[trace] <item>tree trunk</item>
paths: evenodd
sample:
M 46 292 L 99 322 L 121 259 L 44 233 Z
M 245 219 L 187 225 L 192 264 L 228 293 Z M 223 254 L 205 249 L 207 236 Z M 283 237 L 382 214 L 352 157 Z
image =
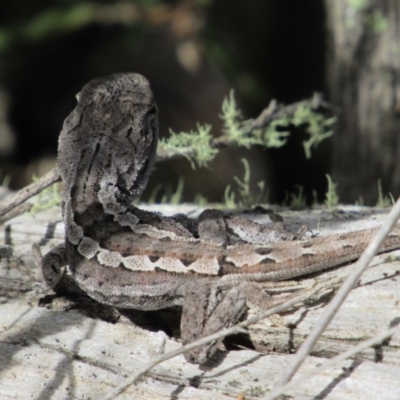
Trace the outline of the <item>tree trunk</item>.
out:
M 330 101 L 339 106 L 341 110 L 334 139 L 334 152 L 332 160 L 332 174 L 334 181 L 338 183 L 338 189 L 341 202 L 353 202 L 361 196 L 366 204 L 374 204 L 377 200 L 377 181 L 381 178 L 384 194 L 389 192 L 398 197 L 400 190 L 400 146 L 400 3 L 396 0 L 371 0 L 361 1 L 337 0 L 325 0 L 328 45 L 327 64 L 327 85 Z

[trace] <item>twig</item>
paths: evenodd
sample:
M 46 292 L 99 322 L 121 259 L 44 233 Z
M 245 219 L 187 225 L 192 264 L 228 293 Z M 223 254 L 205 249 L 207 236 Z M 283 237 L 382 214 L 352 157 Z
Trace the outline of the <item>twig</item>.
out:
M 28 203 L 23 203 L 13 208 L 8 212 L 7 212 L 0 217 L 0 225 L 1 225 L 7 221 L 26 212 L 27 212 L 32 208 L 32 204 Z
M 293 103 L 285 106 L 279 105 L 275 99 L 271 100 L 271 101 L 267 108 L 262 111 L 259 116 L 250 123 L 248 127 L 248 131 L 251 132 L 252 130 L 267 127 L 273 120 L 282 118 L 283 116 L 294 115 L 299 106 L 305 103 L 309 103 L 314 111 L 320 110 L 324 110 L 332 112 L 335 114 L 339 113 L 339 109 L 329 104 L 328 102 L 324 101 L 322 95 L 316 92 L 312 98 Z
M 311 105 L 311 108 L 316 111 L 324 110 L 332 113 L 336 113 L 339 111 L 323 100 L 321 94 L 316 94 L 311 98 L 307 99 L 287 105 L 278 104 L 277 100 L 271 100 L 270 104 L 253 120 L 248 123 L 242 128 L 245 136 L 250 136 L 253 131 L 259 129 L 268 127 L 274 120 L 279 119 L 285 116 L 293 116 L 298 108 L 306 103 Z M 179 149 L 179 152 L 167 151 L 160 147 L 158 148 L 156 162 L 165 161 L 182 157 L 192 157 L 196 155 L 196 149 L 188 146 L 188 147 Z M 223 134 L 218 137 L 213 139 L 210 143 L 210 147 L 214 149 L 219 149 L 238 145 L 237 142 L 228 134 Z
M 0 207 L 0 217 L 26 201 L 47 187 L 56 182 L 61 178 L 56 168 L 53 169 L 35 182 L 32 183 L 20 190 L 16 193 L 6 198 L 2 203 Z
M 145 365 L 133 376 L 129 378 L 106 396 L 102 400 L 109 400 L 113 399 L 120 394 L 130 386 L 138 381 L 142 376 L 148 372 L 155 366 L 162 362 L 195 348 L 203 346 L 214 341 L 220 340 L 227 336 L 239 333 L 248 332 L 244 329 L 272 315 L 283 311 L 305 301 L 319 293 L 334 289 L 343 281 L 339 278 L 334 278 L 327 282 L 316 284 L 310 289 L 306 289 L 295 295 L 285 296 L 286 300 L 289 296 L 289 300 L 283 302 L 266 311 L 236 325 L 213 334 L 191 343 L 180 348 L 153 358 L 150 362 Z M 275 300 L 279 303 L 279 298 Z
M 317 110 L 322 109 L 329 110 L 333 108 L 330 105 L 322 100 L 321 96 L 314 95 L 313 98 L 290 104 L 285 106 L 279 105 L 275 100 L 271 101 L 269 106 L 261 112 L 257 118 L 243 127 L 244 135 L 251 135 L 253 130 L 266 127 L 276 119 L 284 116 L 293 115 L 298 107 L 302 104 L 306 103 L 310 103 L 313 109 Z M 21 204 L 47 187 L 61 179 L 58 172 L 55 168 L 48 173 L 36 181 L 25 187 L 15 194 L 7 198 L 0 207 L 0 218 L 17 206 Z M 187 148 L 179 148 L 179 151 L 167 151 L 161 147 L 158 148 L 156 162 L 160 162 L 174 159 L 182 157 L 192 157 L 196 155 L 197 149 L 188 146 Z M 234 146 L 238 143 L 227 134 L 222 135 L 210 141 L 210 147 L 216 149 L 225 148 L 230 146 Z
M 297 352 L 292 366 L 278 382 L 278 386 L 270 392 L 269 399 L 274 399 L 283 392 L 283 387 L 292 377 L 310 353 L 315 343 L 322 334 L 351 290 L 357 282 L 361 275 L 377 252 L 380 246 L 395 225 L 400 216 L 400 198 L 387 217 L 376 235 L 362 254 L 353 271 L 347 278 L 325 310 L 316 326 L 303 343 Z
M 376 335 L 372 338 L 362 342 L 361 343 L 329 360 L 312 371 L 293 380 L 280 387 L 280 393 L 270 392 L 270 395 L 263 400 L 271 400 L 275 399 L 278 395 L 284 393 L 289 389 L 293 387 L 297 386 L 301 384 L 307 379 L 314 375 L 320 374 L 320 373 L 344 360 L 353 356 L 365 349 L 369 347 L 375 346 L 381 344 L 385 340 L 394 335 L 395 333 L 400 332 L 400 324 Z

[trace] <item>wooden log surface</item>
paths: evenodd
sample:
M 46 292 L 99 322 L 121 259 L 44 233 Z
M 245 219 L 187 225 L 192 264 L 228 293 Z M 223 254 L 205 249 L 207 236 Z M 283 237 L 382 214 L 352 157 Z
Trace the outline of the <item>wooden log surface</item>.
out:
M 37 290 L 39 270 L 31 250 L 32 242 L 40 243 L 43 252 L 63 241 L 64 233 L 60 209 L 56 207 L 33 216 L 26 214 L 5 222 L 2 226 L 2 242 L 0 248 L 0 399 L 99 399 L 149 361 L 160 349 L 162 342 L 166 339 L 165 352 L 179 347 L 179 311 L 175 309 L 149 313 L 132 311 L 115 314 L 88 310 L 89 306 L 67 296 L 44 294 Z M 247 399 L 264 397 L 291 362 L 295 351 L 315 324 L 331 295 L 261 322 L 251 327 L 248 335 L 241 335 L 225 342 L 231 350 L 219 352 L 216 357 L 204 366 L 190 365 L 182 355 L 157 365 L 137 384 L 132 386 L 117 398 L 142 399 L 234 399 L 242 393 Z M 322 337 L 299 372 L 299 376 L 314 368 L 325 360 L 398 323 L 400 319 L 400 263 L 386 253 L 375 258 L 373 267 L 366 272 Z M 400 335 L 395 335 L 381 346 L 366 350 L 357 356 L 307 380 L 285 394 L 296 399 L 400 399 Z M 319 226 L 321 235 L 376 226 L 388 211 L 353 207 L 344 207 L 334 213 L 318 210 L 299 211 L 282 211 L 285 220 L 295 230 L 305 223 L 315 232 Z M 347 275 L 351 269 L 349 265 L 300 281 L 305 284 L 335 276 Z M 184 212 L 194 215 L 200 211 L 193 204 L 176 208 L 158 206 L 156 209 L 167 214 Z M 270 223 L 265 213 L 248 216 L 260 222 Z M 390 254 L 398 255 L 399 251 Z

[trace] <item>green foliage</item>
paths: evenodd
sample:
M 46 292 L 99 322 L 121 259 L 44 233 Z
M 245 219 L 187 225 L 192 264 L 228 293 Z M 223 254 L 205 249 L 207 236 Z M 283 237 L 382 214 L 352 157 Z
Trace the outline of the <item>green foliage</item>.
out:
M 388 29 L 389 25 L 389 22 L 387 18 L 380 9 L 375 9 L 372 14 L 368 16 L 366 16 L 366 21 L 367 23 L 375 34 L 379 34 L 384 32 Z
M 241 161 L 243 163 L 244 167 L 244 174 L 243 179 L 238 178 L 240 177 L 234 176 L 234 180 L 238 186 L 238 190 L 242 199 L 248 198 L 250 195 L 250 179 L 251 173 L 249 163 L 245 158 L 242 158 Z
M 339 202 L 339 198 L 336 192 L 336 190 L 337 184 L 333 183 L 332 179 L 331 178 L 327 173 L 326 175 L 328 183 L 328 190 L 326 194 L 325 205 L 329 210 L 331 210 L 336 206 L 337 206 Z
M 281 147 L 285 145 L 289 136 L 290 136 L 290 132 L 288 131 L 277 130 L 283 126 L 288 126 L 291 120 L 286 116 L 281 117 L 281 118 L 273 120 L 266 128 L 253 130 L 253 134 L 260 137 L 262 139 L 262 143 L 267 147 L 273 148 L 277 148 Z
M 86 3 L 82 3 L 68 9 L 49 9 L 41 13 L 27 24 L 24 31 L 26 37 L 36 41 L 44 38 L 57 31 L 68 31 L 77 29 L 85 25 L 91 21 L 96 7 L 94 4 Z
M 249 127 L 253 120 L 244 120 L 241 112 L 237 105 L 234 95 L 234 91 L 232 89 L 229 96 L 224 99 L 222 106 L 222 113 L 220 116 L 224 123 L 223 128 L 223 132 L 234 144 L 248 148 L 254 145 L 261 145 L 269 147 L 282 147 L 286 142 L 286 138 L 291 134 L 288 132 L 281 132 L 277 130 L 277 126 L 284 125 L 289 123 L 289 119 L 285 117 L 273 121 L 264 129 L 255 129 L 249 132 Z
M 8 48 L 17 40 L 23 39 L 32 41 L 36 41 L 45 39 L 56 33 L 72 31 L 80 28 L 92 22 L 96 17 L 96 13 L 99 6 L 93 3 L 76 4 L 70 7 L 52 7 L 43 11 L 26 23 L 13 26 L 14 27 L 0 29 L 0 53 Z
M 362 11 L 368 4 L 369 3 L 365 0 L 346 0 L 348 1 L 348 5 L 353 8 L 357 11 Z
M 377 207 L 388 207 L 395 204 L 395 201 L 391 193 L 389 193 L 389 196 L 387 196 L 383 195 L 382 185 L 381 183 L 381 179 L 378 179 L 378 196 Z
M 313 206 L 317 206 L 318 204 L 318 197 L 317 192 L 316 190 L 312 190 L 312 194 L 313 198 L 312 203 Z
M 172 193 L 169 194 L 167 193 L 163 195 L 160 203 L 163 204 L 167 204 L 176 205 L 180 203 L 182 198 L 182 195 L 184 187 L 184 178 L 181 176 L 179 179 L 178 184 L 176 190 Z
M 184 186 L 184 180 L 181 176 L 175 191 L 175 192 L 169 194 L 167 189 L 161 198 L 160 204 L 172 204 L 176 205 L 181 203 L 182 199 L 182 195 Z M 164 187 L 160 182 L 152 191 L 148 200 L 147 201 L 148 204 L 155 204 L 157 197 L 160 192 Z M 198 193 L 193 199 L 193 203 L 197 205 L 201 207 L 207 206 L 208 202 L 207 198 L 202 195 Z
M 306 198 L 304 195 L 303 190 L 304 192 L 304 187 L 301 185 L 296 185 L 296 187 L 298 191 L 297 193 L 291 193 L 290 196 L 290 202 L 289 204 L 290 208 L 295 209 L 302 209 L 306 208 Z
M 36 41 L 45 40 L 53 37 L 58 34 L 63 34 L 81 29 L 90 24 L 95 23 L 107 25 L 113 24 L 138 25 L 142 22 L 139 18 L 140 10 L 150 10 L 163 5 L 161 0 L 136 0 L 135 2 L 123 1 L 106 2 L 84 1 L 64 1 L 48 2 L 47 9 L 44 1 L 43 10 L 39 12 L 29 20 L 25 21 L 21 20 L 16 22 L 12 25 L 0 29 L 0 53 L 6 50 L 19 41 Z M 199 4 L 208 2 L 206 0 L 198 0 Z
M 163 187 L 164 186 L 160 183 L 155 186 L 150 195 L 148 200 L 147 201 L 148 204 L 155 204 L 156 202 L 157 195 L 158 195 L 160 191 Z M 135 203 L 140 201 L 139 200 L 138 200 L 133 203 L 137 204 Z
M 180 203 L 182 198 L 182 195 L 184 187 L 184 179 L 182 176 L 179 178 L 178 185 L 173 193 L 170 186 L 163 186 L 162 184 L 158 184 L 152 191 L 148 200 L 147 201 L 148 204 L 156 204 L 156 199 L 161 190 L 165 191 L 164 192 L 159 203 L 162 204 L 167 204 L 176 205 Z M 138 200 L 134 203 L 139 203 L 140 201 Z
M 376 5 L 371 7 L 371 2 L 364 0 L 347 0 L 349 6 L 353 8 L 346 18 L 346 27 L 353 29 L 357 27 L 357 25 L 361 23 L 375 34 L 380 34 L 384 32 L 388 29 L 389 25 L 389 21 L 378 5 Z
M 35 216 L 38 212 L 49 209 L 54 206 L 60 204 L 62 199 L 59 189 L 58 184 L 54 184 L 43 190 L 37 195 L 36 200 L 32 207 L 30 209 L 28 214 Z M 32 180 L 35 182 L 39 179 L 35 175 Z
M 192 168 L 197 166 L 202 167 L 207 166 L 209 162 L 213 160 L 218 151 L 216 148 L 211 147 L 211 143 L 212 137 L 210 133 L 211 125 L 204 124 L 206 125 L 197 124 L 197 131 L 175 133 L 170 129 L 171 136 L 167 139 L 160 139 L 159 144 L 166 152 L 176 153 L 181 154 L 187 158 L 191 164 Z
M 311 158 L 311 149 L 317 147 L 319 143 L 333 135 L 332 125 L 336 122 L 336 117 L 327 118 L 321 114 L 314 111 L 310 103 L 306 102 L 302 102 L 297 108 L 291 121 L 294 125 L 299 126 L 305 125 L 305 132 L 309 135 L 309 139 L 304 141 L 303 144 L 307 160 Z
M 251 173 L 249 164 L 246 159 L 242 158 L 241 160 L 244 166 L 244 175 L 242 179 L 234 175 L 234 180 L 237 186 L 237 191 L 239 195 L 239 199 L 236 202 L 236 197 L 230 185 L 227 186 L 224 193 L 225 205 L 228 208 L 236 208 L 237 206 L 244 207 L 259 203 L 263 203 L 267 202 L 268 196 L 268 192 L 265 188 L 265 182 L 263 181 L 258 182 L 257 186 L 259 187 L 258 193 L 251 193 L 250 186 L 250 181 Z
M 306 202 L 306 198 L 303 193 L 304 189 L 305 188 L 301 185 L 296 185 L 297 192 L 290 193 L 286 191 L 285 192 L 285 197 L 282 203 L 282 205 L 293 209 L 301 209 L 305 208 L 307 204 Z
M 355 203 L 355 205 L 359 206 L 363 206 L 364 204 L 364 200 L 362 196 L 359 196 Z
M 174 192 L 171 191 L 170 187 L 166 186 L 165 188 L 162 184 L 157 184 L 150 194 L 149 199 L 145 202 L 148 204 L 155 204 L 157 197 L 160 193 L 161 190 L 164 190 L 164 194 L 161 197 L 160 204 L 167 204 L 176 205 L 181 203 L 184 186 L 184 178 L 181 176 L 179 179 L 178 184 Z M 196 194 L 193 200 L 193 203 L 202 206 L 206 206 L 208 202 L 206 198 L 200 194 Z
M 319 143 L 333 134 L 331 127 L 336 118 L 327 118 L 313 109 L 309 101 L 301 102 L 292 115 L 285 114 L 273 120 L 264 128 L 251 129 L 252 120 L 244 120 L 242 113 L 237 105 L 233 91 L 223 100 L 222 109 L 223 131 L 227 142 L 248 148 L 254 145 L 260 145 L 278 148 L 286 144 L 290 131 L 282 129 L 291 125 L 302 126 L 309 135 L 309 139 L 303 142 L 307 159 L 311 157 L 311 149 L 316 147 Z M 197 124 L 197 131 L 175 133 L 170 129 L 171 136 L 166 139 L 160 139 L 159 146 L 168 153 L 181 154 L 189 160 L 193 168 L 207 166 L 219 151 L 212 146 L 211 125 L 206 125 Z
M 222 106 L 222 113 L 220 116 L 224 123 L 223 126 L 223 133 L 227 135 L 231 141 L 237 145 L 242 146 L 249 148 L 251 145 L 258 144 L 253 138 L 244 136 L 244 127 L 246 126 L 246 122 L 243 119 L 242 112 L 238 107 L 234 96 L 234 92 L 235 91 L 231 90 L 229 96 L 224 99 Z
M 193 203 L 196 204 L 201 207 L 205 207 L 208 203 L 208 202 L 207 198 L 199 193 L 197 194 L 196 194 L 194 198 Z
M 266 127 L 253 129 L 252 126 L 253 120 L 244 120 L 242 113 L 237 104 L 232 90 L 224 100 L 222 105 L 223 135 L 219 139 L 223 145 L 232 144 L 248 148 L 254 145 L 262 145 L 268 147 L 282 147 L 290 134 L 289 125 L 301 126 L 309 135 L 309 139 L 304 142 L 305 153 L 307 158 L 311 157 L 311 149 L 319 144 L 323 140 L 331 136 L 334 132 L 330 129 L 336 118 L 327 118 L 313 109 L 312 101 L 301 101 L 296 108 L 292 107 L 286 113 L 277 107 L 276 115 L 280 116 L 271 120 Z M 181 154 L 189 160 L 193 168 L 207 166 L 219 151 L 213 145 L 213 139 L 210 133 L 211 125 L 206 125 L 197 124 L 197 131 L 175 133 L 170 129 L 171 136 L 166 139 L 161 139 L 159 143 L 160 148 L 168 154 Z M 225 190 L 224 197 L 226 208 L 232 208 L 266 202 L 268 197 L 268 192 L 265 188 L 265 182 L 258 182 L 259 191 L 256 195 L 250 193 L 250 170 L 249 163 L 242 159 L 245 169 L 243 178 L 234 177 L 237 188 L 234 192 L 229 184 Z M 299 188 L 299 192 L 291 195 L 290 205 L 294 208 L 300 208 L 305 207 L 305 200 L 303 192 L 303 188 Z M 157 186 L 150 197 L 150 201 L 154 202 L 161 187 Z M 286 132 L 283 127 L 289 127 Z M 238 193 L 238 200 L 235 193 Z M 169 197 L 164 197 L 164 201 Z
M 225 121 L 223 131 L 235 145 L 247 147 L 248 148 L 253 145 L 260 145 L 278 148 L 286 144 L 291 131 L 283 129 L 292 124 L 299 127 L 301 126 L 310 137 L 303 143 L 307 159 L 311 158 L 311 149 L 317 147 L 319 143 L 331 136 L 333 133 L 332 126 L 336 120 L 335 116 L 328 118 L 313 109 L 313 102 L 307 101 L 300 102 L 292 115 L 288 113 L 282 115 L 278 118 L 275 118 L 264 128 L 251 129 L 252 120 L 244 120 L 241 112 L 238 107 L 232 90 L 229 96 L 223 101 L 221 118 Z
M 228 209 L 233 209 L 237 207 L 237 204 L 235 200 L 235 195 L 232 191 L 230 185 L 229 185 L 225 188 L 224 195 L 224 199 L 225 207 Z

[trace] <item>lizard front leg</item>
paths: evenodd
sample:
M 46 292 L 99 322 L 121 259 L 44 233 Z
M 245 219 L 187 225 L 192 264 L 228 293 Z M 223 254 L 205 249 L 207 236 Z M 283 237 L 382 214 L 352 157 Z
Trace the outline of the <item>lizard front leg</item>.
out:
M 47 253 L 43 258 L 41 262 L 42 275 L 46 283 L 49 287 L 53 289 L 60 281 L 63 276 L 64 272 L 64 268 L 67 264 L 67 258 L 66 249 L 64 244 L 60 244 Z

